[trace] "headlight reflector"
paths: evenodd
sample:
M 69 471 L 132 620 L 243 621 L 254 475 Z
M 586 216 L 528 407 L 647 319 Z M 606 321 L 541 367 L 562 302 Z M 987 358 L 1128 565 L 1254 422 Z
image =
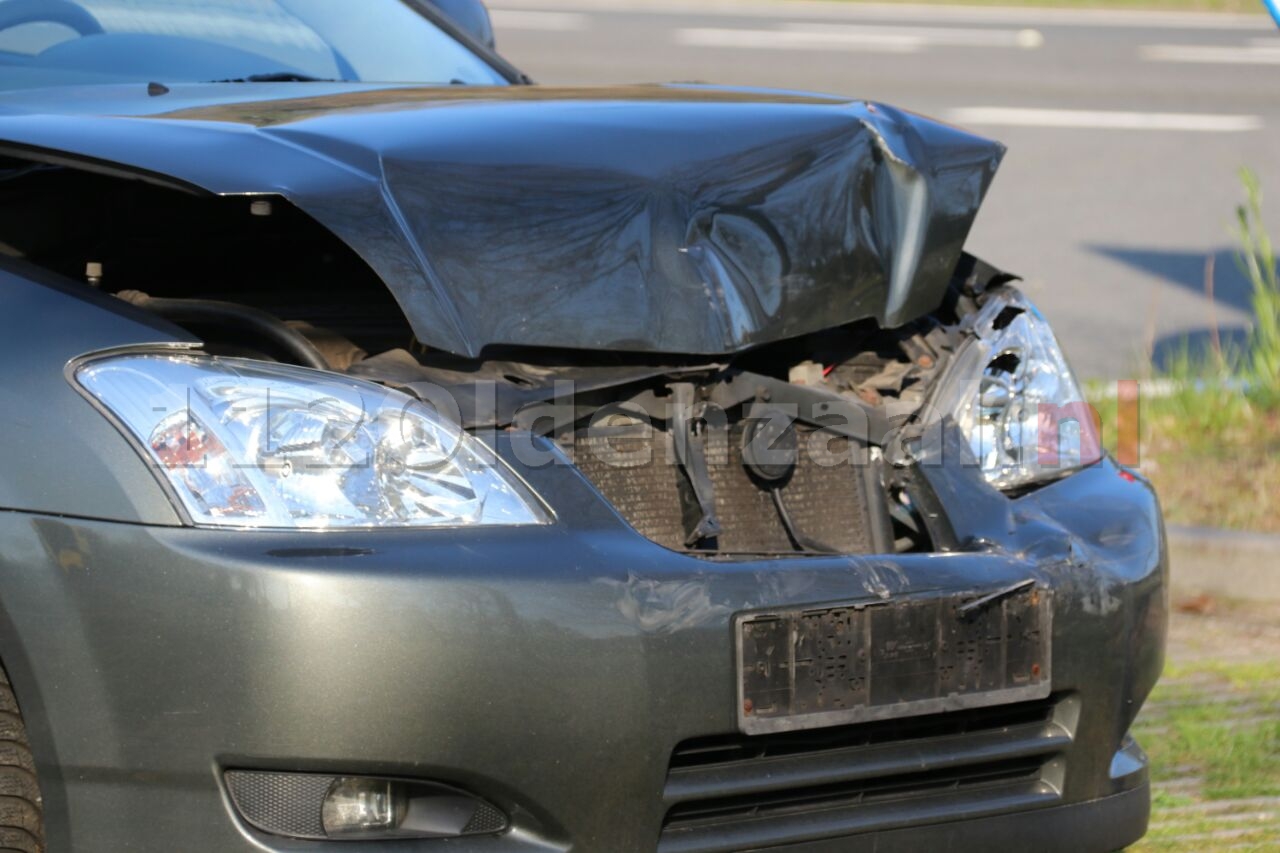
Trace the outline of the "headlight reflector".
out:
M 375 384 L 307 369 L 252 361 L 192 355 L 135 354 L 109 357 L 85 363 L 76 372 L 77 382 L 119 420 L 145 450 L 197 525 L 316 529 L 364 527 L 415 527 L 540 524 L 550 519 L 533 494 L 482 444 L 418 400 Z
M 933 402 L 934 413 L 953 416 L 988 482 L 1000 489 L 1019 487 L 1097 462 L 1102 454 L 1096 414 L 1085 400 L 1050 326 L 1037 309 L 1017 289 L 1007 288 L 990 295 L 972 323 L 973 338 L 961 347 L 940 383 Z

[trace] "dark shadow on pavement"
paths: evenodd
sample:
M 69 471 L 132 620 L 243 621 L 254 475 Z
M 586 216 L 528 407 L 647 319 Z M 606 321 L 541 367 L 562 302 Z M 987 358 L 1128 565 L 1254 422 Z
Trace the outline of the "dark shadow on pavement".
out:
M 1162 336 L 1153 343 L 1152 364 L 1157 372 L 1167 372 L 1173 365 L 1187 357 L 1194 363 L 1212 364 L 1214 359 L 1214 342 L 1212 329 L 1204 328 Z M 1233 353 L 1238 357 L 1244 353 L 1247 347 L 1250 330 L 1245 327 L 1234 326 L 1218 329 L 1218 344 L 1229 359 Z
M 1088 245 L 1090 251 L 1162 279 L 1169 283 L 1204 296 L 1205 292 L 1205 266 L 1207 254 L 1212 254 L 1214 261 L 1214 300 L 1224 306 L 1252 313 L 1251 299 L 1251 285 L 1237 264 L 1234 250 L 1226 248 L 1209 253 L 1135 248 L 1100 245 Z

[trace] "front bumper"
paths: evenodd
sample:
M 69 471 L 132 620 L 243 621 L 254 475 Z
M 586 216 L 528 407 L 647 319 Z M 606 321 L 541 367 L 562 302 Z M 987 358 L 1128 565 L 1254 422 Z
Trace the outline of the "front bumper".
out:
M 985 819 L 933 824 L 786 847 L 787 853 L 916 853 L 922 850 L 997 850 L 1003 853 L 1040 853 L 1044 851 L 1112 851 L 1122 849 L 1145 833 L 1150 807 L 1149 789 L 1145 780 L 1137 787 L 1098 799 L 1039 810 L 1018 812 Z
M 1042 770 L 1044 796 L 1033 806 L 907 813 L 898 823 L 849 823 L 787 836 L 764 832 L 755 846 L 801 850 L 969 849 L 1108 850 L 1141 836 L 1148 811 L 1145 760 L 1126 734 L 1163 664 L 1166 559 L 1159 510 L 1150 488 L 1106 461 L 1014 501 L 983 488 L 970 473 L 936 470 L 927 476 L 961 546 L 955 553 L 711 563 L 667 551 L 629 529 L 574 470 L 559 467 L 522 472 L 561 518 L 547 528 L 474 531 L 391 531 L 313 535 L 158 528 L 13 513 L 0 514 L 3 655 L 28 719 L 45 798 L 51 850 L 320 851 L 333 846 L 260 834 L 236 818 L 220 782 L 224 768 L 401 776 L 439 781 L 474 792 L 511 814 L 511 832 L 463 841 L 346 843 L 343 851 L 633 851 L 682 848 L 664 830 L 669 762 L 678 744 L 736 732 L 732 616 L 745 609 L 1007 585 L 1031 576 L 1054 588 L 1053 692 L 1076 708 L 1069 737 Z

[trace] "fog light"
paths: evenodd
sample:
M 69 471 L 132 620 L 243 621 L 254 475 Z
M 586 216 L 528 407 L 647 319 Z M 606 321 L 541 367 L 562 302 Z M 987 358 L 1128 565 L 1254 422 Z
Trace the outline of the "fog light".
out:
M 234 770 L 226 772 L 228 789 L 236 809 L 250 825 L 265 832 L 297 838 L 355 840 L 402 838 L 447 838 L 504 832 L 510 824 L 505 813 L 482 799 L 439 783 L 383 778 Z
M 337 777 L 332 783 L 325 798 L 321 814 L 323 829 L 327 837 L 354 839 L 417 837 L 444 838 L 501 831 L 506 828 L 506 816 L 490 805 L 460 791 L 438 785 L 403 780 L 369 777 Z
M 385 835 L 399 828 L 403 823 L 408 804 L 408 798 L 405 786 L 392 780 L 352 777 L 343 777 L 335 780 L 325 798 L 322 810 L 322 822 L 325 833 L 332 836 L 367 835 Z

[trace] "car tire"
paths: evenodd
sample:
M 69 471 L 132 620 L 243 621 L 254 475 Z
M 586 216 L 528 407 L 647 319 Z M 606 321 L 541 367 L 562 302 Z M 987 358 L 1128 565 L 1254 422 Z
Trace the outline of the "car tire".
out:
M 21 714 L 6 672 L 0 666 L 0 853 L 44 853 L 45 845 L 41 795 L 37 780 L 35 765 Z

